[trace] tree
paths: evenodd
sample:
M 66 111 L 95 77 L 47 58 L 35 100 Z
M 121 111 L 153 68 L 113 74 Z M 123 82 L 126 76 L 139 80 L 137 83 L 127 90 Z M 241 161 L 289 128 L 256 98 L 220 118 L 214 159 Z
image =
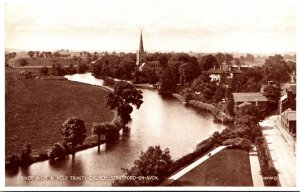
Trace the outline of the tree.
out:
M 143 71 L 150 84 L 154 84 L 158 82 L 159 80 L 159 78 L 157 74 L 155 69 L 149 67 L 145 67 L 144 66 Z
M 177 84 L 175 73 L 173 68 L 169 66 L 164 69 L 163 70 L 162 74 L 160 78 L 160 84 L 159 91 L 158 89 L 160 95 L 166 96 L 170 95 L 176 90 Z
M 201 58 L 200 66 L 202 71 L 206 71 L 214 67 L 214 66 L 219 67 L 219 64 L 215 56 L 214 56 L 210 54 L 208 55 L 206 55 Z
M 245 61 L 250 62 L 254 62 L 254 56 L 250 54 L 247 54 L 245 60 Z
M 249 124 L 257 125 L 264 117 L 262 111 L 256 106 L 252 104 L 251 104 L 244 106 L 240 108 L 239 109 L 239 110 L 236 117 L 236 122 L 235 120 L 237 127 L 240 123 L 241 124 L 251 125 Z
M 31 155 L 32 149 L 30 144 L 27 144 L 23 146 L 21 150 L 20 157 L 20 165 L 21 167 L 25 167 L 31 164 L 32 163 L 32 159 Z
M 243 63 L 244 65 L 245 61 L 245 57 L 244 56 L 240 56 L 240 58 L 239 58 L 241 63 Z
M 232 59 L 234 60 L 234 64 L 236 65 L 240 65 L 241 64 L 240 59 L 236 58 Z
M 130 114 L 132 111 L 132 106 L 129 104 L 135 105 L 138 110 L 139 108 L 143 102 L 142 97 L 143 99 L 142 93 L 143 92 L 137 89 L 131 84 L 124 81 L 118 81 L 114 86 L 114 91 L 112 92 L 108 92 L 105 97 L 105 101 L 107 106 L 112 110 L 116 110 L 119 117 L 121 117 L 121 122 L 124 127 L 129 121 L 130 119 Z
M 50 160 L 61 159 L 63 159 L 66 155 L 66 153 L 64 149 L 59 143 L 56 143 L 54 144 L 48 149 L 47 154 L 49 156 Z
M 49 72 L 48 67 L 41 67 L 43 68 L 39 68 L 41 69 L 39 70 L 42 75 L 47 76 Z
M 217 59 L 219 67 L 221 65 L 222 65 L 225 60 L 225 55 L 222 53 L 217 53 L 215 56 L 216 60 Z
M 228 65 L 230 65 L 233 59 L 233 56 L 231 54 L 227 54 L 226 52 L 225 57 L 225 63 Z
M 278 104 L 281 96 L 281 91 L 282 91 L 279 84 L 273 84 L 275 85 L 270 85 L 264 88 L 264 95 L 267 97 L 268 101 L 268 109 L 271 110 L 276 110 L 278 108 Z
M 84 121 L 76 117 L 69 117 L 63 124 L 61 130 L 63 137 L 63 141 L 71 144 L 73 152 L 74 152 L 74 148 L 78 145 L 82 145 L 87 136 L 86 135 L 86 129 Z
M 136 179 L 137 180 L 120 180 L 115 182 L 114 185 L 125 186 L 152 186 L 157 184 L 163 180 L 169 173 L 173 162 L 171 158 L 170 152 L 168 148 L 166 148 L 163 152 L 160 148 L 160 146 L 150 146 L 147 150 L 146 152 L 141 152 L 140 158 L 135 161 L 134 162 L 134 166 L 130 169 L 123 169 L 126 174 L 126 176 L 142 176 L 146 177 L 149 176 L 153 176 L 157 178 L 158 179 L 150 180 L 144 179 L 140 180 Z
M 110 123 L 94 123 L 91 131 L 93 133 L 91 134 L 97 135 L 98 147 L 98 152 L 100 152 L 100 145 L 101 139 L 101 135 L 106 136 L 107 132 L 107 127 L 109 126 L 108 124 Z
M 229 115 L 233 116 L 234 114 L 234 99 L 232 93 L 231 93 L 228 98 L 227 106 L 227 110 L 229 114 Z
M 39 58 L 40 52 L 38 51 L 35 52 L 36 58 Z
M 212 96 L 212 101 L 215 103 L 222 101 L 223 98 L 225 98 L 226 88 L 222 85 L 217 85 L 215 90 L 214 93 L 213 98 Z
M 17 60 L 18 65 L 20 66 L 24 66 L 28 65 L 28 61 L 26 59 L 22 58 L 22 59 Z
M 33 58 L 35 53 L 34 51 L 30 51 L 26 53 L 28 54 L 30 58 Z
M 265 79 L 264 79 L 266 83 L 269 81 L 273 81 L 281 83 L 284 83 L 290 81 L 290 73 L 292 72 L 286 62 L 284 61 L 282 56 L 277 54 L 273 56 L 269 56 L 269 58 L 265 60 L 265 62 L 263 66 L 262 65 L 262 69 L 265 75 Z

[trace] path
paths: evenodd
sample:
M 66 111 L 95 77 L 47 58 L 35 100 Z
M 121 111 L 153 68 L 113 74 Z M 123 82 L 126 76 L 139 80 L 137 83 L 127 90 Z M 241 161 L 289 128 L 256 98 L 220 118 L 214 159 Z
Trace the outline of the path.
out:
M 278 175 L 281 186 L 286 187 L 295 187 L 296 185 L 296 158 L 293 152 L 286 141 L 276 125 L 277 115 L 273 115 L 273 116 L 268 117 L 263 121 L 259 124 L 262 126 L 262 132 L 266 139 L 270 152 L 275 168 L 277 169 L 279 173 Z
M 250 149 L 249 154 L 249 158 L 250 162 L 251 172 L 253 184 L 254 187 L 260 187 L 264 186 L 264 184 L 262 176 L 260 173 L 260 166 L 258 156 L 257 150 L 255 146 L 252 146 L 252 149 Z

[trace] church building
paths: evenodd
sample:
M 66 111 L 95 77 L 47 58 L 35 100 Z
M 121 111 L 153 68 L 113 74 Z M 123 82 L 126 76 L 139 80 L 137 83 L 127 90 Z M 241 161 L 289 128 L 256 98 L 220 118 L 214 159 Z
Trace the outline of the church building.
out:
M 140 41 L 139 50 L 137 52 L 136 64 L 139 70 L 140 71 L 141 71 L 143 66 L 145 65 L 146 61 L 146 51 L 145 53 L 143 45 L 142 30 L 140 36 Z

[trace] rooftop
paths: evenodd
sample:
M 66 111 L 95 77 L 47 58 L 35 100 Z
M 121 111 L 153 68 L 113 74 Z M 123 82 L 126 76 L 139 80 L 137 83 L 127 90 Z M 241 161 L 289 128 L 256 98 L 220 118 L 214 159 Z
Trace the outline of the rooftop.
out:
M 234 98 L 234 101 L 237 102 L 242 102 L 249 101 L 247 102 L 263 101 L 265 102 L 268 101 L 266 97 L 260 92 L 253 92 L 251 93 L 232 93 Z
M 292 92 L 292 94 L 296 94 L 296 84 L 286 84 L 286 89 L 288 92 Z
M 242 71 L 237 69 L 228 70 L 216 69 L 211 69 L 206 72 L 209 74 L 217 74 L 228 73 L 226 74 L 231 73 L 242 73 Z
M 296 111 L 294 111 L 289 108 L 288 110 L 287 108 L 287 110 L 283 112 L 283 116 L 285 116 L 287 120 L 288 119 L 290 121 L 296 121 Z

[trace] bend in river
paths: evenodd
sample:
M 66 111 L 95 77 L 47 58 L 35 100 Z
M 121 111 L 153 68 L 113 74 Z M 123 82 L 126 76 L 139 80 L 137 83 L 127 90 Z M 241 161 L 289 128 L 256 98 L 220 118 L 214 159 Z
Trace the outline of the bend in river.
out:
M 77 152 L 74 159 L 70 157 L 62 162 L 52 164 L 48 161 L 40 162 L 33 164 L 27 169 L 21 169 L 17 174 L 11 175 L 6 172 L 6 185 L 9 186 L 103 186 L 110 186 L 113 181 L 112 176 L 121 176 L 123 173 L 121 168 L 130 168 L 135 160 L 139 157 L 141 151 L 145 151 L 149 146 L 160 145 L 162 149 L 169 148 L 171 153 L 172 159 L 175 160 L 190 152 L 192 152 L 196 144 L 209 137 L 213 132 L 222 130 L 222 125 L 213 122 L 213 117 L 210 113 L 193 108 L 184 106 L 181 102 L 174 98 L 168 99 L 164 99 L 158 94 L 156 90 L 141 89 L 143 92 L 143 98 L 144 102 L 141 106 L 139 110 L 134 109 L 131 115 L 132 121 L 129 126 L 131 127 L 129 133 L 121 135 L 119 141 L 113 145 L 101 144 L 101 152 L 97 154 L 97 147 Z M 103 86 L 104 81 L 93 77 L 89 72 L 85 74 L 77 74 L 65 77 L 71 80 L 96 85 Z M 35 180 L 25 180 L 24 176 L 33 176 Z M 79 176 L 72 179 L 70 176 Z M 35 176 L 45 177 L 40 179 Z M 53 180 L 49 177 L 53 175 Z

